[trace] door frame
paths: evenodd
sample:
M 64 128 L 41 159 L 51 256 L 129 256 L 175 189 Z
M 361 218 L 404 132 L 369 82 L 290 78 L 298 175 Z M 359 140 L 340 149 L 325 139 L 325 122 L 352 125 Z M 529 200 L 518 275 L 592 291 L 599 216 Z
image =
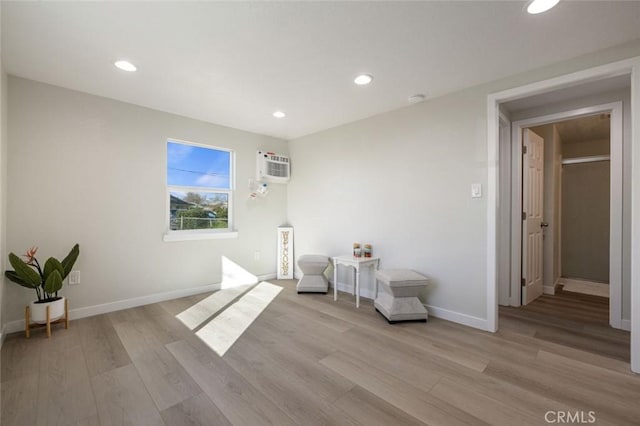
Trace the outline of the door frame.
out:
M 624 75 L 631 75 L 631 177 L 630 181 L 631 191 L 631 277 L 631 370 L 640 373 L 640 184 L 633 185 L 632 182 L 640 182 L 640 106 L 640 56 L 627 59 L 587 69 L 487 95 L 487 207 L 486 310 L 487 318 L 485 328 L 495 333 L 498 329 L 498 284 L 497 280 L 498 258 L 498 226 L 497 219 L 501 201 L 498 196 L 499 183 L 498 178 L 500 170 L 499 165 L 500 144 L 499 139 L 499 122 L 500 104 L 511 101 L 549 92 L 583 83 Z
M 511 153 L 512 149 L 511 122 L 508 116 L 501 111 L 499 117 L 499 140 L 500 146 L 498 162 L 500 163 L 498 180 L 507 184 L 500 186 L 498 196 L 500 206 L 498 210 L 498 223 L 511 222 L 511 181 L 510 181 L 512 165 Z M 511 287 L 511 273 L 512 267 L 509 261 L 511 254 L 511 230 L 500 227 L 498 230 L 497 277 L 499 288 L 498 292 L 500 305 L 510 305 L 514 306 L 515 295 Z
M 623 147 L 623 109 L 622 101 L 586 107 L 517 121 L 512 123 L 512 160 L 513 164 L 511 182 L 512 193 L 511 222 L 511 294 L 516 295 L 513 306 L 520 306 L 522 290 L 520 283 L 522 274 L 521 267 L 522 245 L 522 225 L 521 214 L 523 206 L 522 197 L 522 146 L 523 140 L 522 133 L 524 129 L 602 113 L 610 113 L 610 196 L 609 283 L 609 320 L 612 327 L 619 329 L 623 328 L 622 314 L 622 261 L 623 171 L 622 157 Z

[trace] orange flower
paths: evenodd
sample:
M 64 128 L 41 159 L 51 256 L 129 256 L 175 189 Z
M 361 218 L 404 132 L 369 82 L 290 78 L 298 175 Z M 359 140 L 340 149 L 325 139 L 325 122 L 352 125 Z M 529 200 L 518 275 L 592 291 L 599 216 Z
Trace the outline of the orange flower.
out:
M 27 264 L 32 264 L 35 258 L 36 253 L 38 249 L 37 247 L 33 247 L 28 250 L 27 251 L 24 256 L 27 258 Z

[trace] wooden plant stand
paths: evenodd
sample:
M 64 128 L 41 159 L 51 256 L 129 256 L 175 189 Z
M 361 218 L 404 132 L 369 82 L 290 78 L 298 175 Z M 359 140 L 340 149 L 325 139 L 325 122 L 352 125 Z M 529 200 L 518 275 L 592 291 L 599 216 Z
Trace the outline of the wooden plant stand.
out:
M 30 338 L 30 332 L 31 328 L 46 327 L 47 338 L 51 337 L 51 325 L 53 324 L 64 323 L 66 329 L 68 329 L 69 322 L 68 313 L 68 299 L 65 299 L 64 316 L 54 321 L 50 321 L 50 306 L 46 306 L 46 323 L 42 324 L 36 323 L 31 324 L 30 319 L 30 307 L 28 306 L 25 307 L 25 334 L 26 338 Z

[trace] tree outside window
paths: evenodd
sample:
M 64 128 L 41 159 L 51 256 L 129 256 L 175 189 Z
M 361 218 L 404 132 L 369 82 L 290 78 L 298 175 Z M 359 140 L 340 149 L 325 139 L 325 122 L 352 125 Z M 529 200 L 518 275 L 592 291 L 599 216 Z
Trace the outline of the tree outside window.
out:
M 169 230 L 177 232 L 183 231 L 206 230 L 218 231 L 232 229 L 231 213 L 233 171 L 233 152 L 223 149 L 170 140 L 167 143 L 167 192 L 169 200 Z

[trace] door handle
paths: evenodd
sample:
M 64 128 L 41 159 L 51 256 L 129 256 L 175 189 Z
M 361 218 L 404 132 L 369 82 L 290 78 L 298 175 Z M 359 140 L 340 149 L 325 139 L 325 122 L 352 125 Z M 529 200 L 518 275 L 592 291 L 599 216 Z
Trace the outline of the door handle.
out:
M 549 226 L 550 225 L 546 222 L 541 222 L 540 226 L 543 228 L 545 228 Z

